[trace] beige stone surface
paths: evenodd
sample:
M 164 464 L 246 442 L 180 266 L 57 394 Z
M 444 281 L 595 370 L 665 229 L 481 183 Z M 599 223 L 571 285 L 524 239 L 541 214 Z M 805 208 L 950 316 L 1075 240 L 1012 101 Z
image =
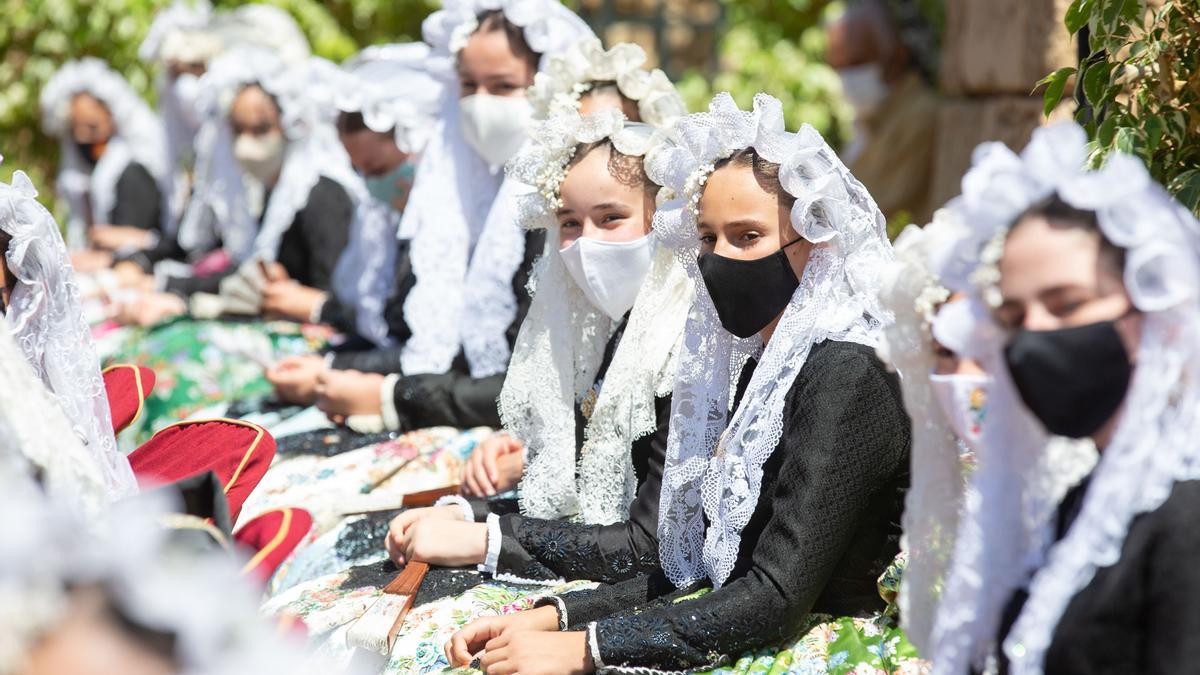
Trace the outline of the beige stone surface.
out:
M 950 96 L 1004 94 L 1027 96 L 1038 80 L 1059 67 L 1076 65 L 1075 39 L 1066 32 L 1062 19 L 1071 0 L 947 0 L 946 5 L 946 31 L 940 72 L 943 92 Z
M 1041 99 L 1037 97 L 1002 96 L 977 99 L 946 99 L 941 102 L 938 114 L 938 129 L 931 202 L 937 208 L 960 193 L 961 178 L 970 165 L 971 153 L 978 144 L 985 141 L 1002 141 L 1017 152 L 1028 142 L 1032 130 L 1043 123 Z

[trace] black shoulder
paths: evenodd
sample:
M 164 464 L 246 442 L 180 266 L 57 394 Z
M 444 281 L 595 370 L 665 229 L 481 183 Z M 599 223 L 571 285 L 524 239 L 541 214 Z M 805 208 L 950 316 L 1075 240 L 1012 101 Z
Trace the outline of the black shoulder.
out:
M 135 161 L 130 161 L 118 179 L 118 187 L 125 187 L 157 190 L 157 183 L 147 168 L 143 165 Z
M 334 180 L 326 176 L 321 176 L 310 192 L 308 203 L 307 207 L 319 209 L 344 207 L 349 208 L 353 207 L 353 202 L 344 187 Z

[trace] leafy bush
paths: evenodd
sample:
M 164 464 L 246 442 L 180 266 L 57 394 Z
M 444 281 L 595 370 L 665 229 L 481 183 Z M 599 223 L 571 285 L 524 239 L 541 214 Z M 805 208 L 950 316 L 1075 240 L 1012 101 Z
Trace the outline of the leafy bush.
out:
M 1090 56 L 1077 68 L 1062 68 L 1047 76 L 1040 84 L 1045 84 L 1044 103 L 1047 114 L 1060 102 L 1072 77 L 1076 83 L 1076 91 L 1086 103 L 1075 115 L 1092 139 L 1092 161 L 1098 165 L 1113 149 L 1141 156 L 1154 176 L 1195 213 L 1200 213 L 1200 68 L 1200 19 L 1194 0 L 1164 0 L 1158 8 L 1147 8 L 1143 0 L 1073 0 L 1066 13 L 1065 26 L 1072 33 L 1088 28 Z

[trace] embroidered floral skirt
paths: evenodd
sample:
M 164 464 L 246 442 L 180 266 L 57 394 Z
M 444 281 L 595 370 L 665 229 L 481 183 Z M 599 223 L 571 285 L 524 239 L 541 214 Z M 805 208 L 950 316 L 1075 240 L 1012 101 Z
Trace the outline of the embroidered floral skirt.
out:
M 264 377 L 263 365 L 290 355 L 310 353 L 324 345 L 324 334 L 306 334 L 298 324 L 286 322 L 201 321 L 183 319 L 149 328 L 121 328 L 105 335 L 96 342 L 103 364 L 128 363 L 149 367 L 155 371 L 156 386 L 146 401 L 143 413 L 121 437 L 129 449 L 143 442 L 161 428 L 208 408 L 224 405 L 231 401 L 267 396 L 273 389 Z

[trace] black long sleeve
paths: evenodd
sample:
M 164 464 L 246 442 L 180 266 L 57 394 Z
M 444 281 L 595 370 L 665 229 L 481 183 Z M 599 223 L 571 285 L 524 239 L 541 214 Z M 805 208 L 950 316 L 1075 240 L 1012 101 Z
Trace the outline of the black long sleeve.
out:
M 146 168 L 137 162 L 130 162 L 118 179 L 115 188 L 114 206 L 108 215 L 109 224 L 134 227 L 157 232 L 161 231 L 163 207 L 163 196 L 158 184 Z
M 353 333 L 357 330 L 356 319 L 356 308 L 351 305 L 342 304 L 333 293 L 329 293 L 321 307 L 318 319 L 319 323 L 331 326 L 342 333 Z
M 1200 511 L 1200 480 L 1176 483 L 1168 499 L 1156 510 L 1133 519 L 1116 564 L 1098 569 L 1090 582 L 1070 600 L 1057 626 L 1045 655 L 1044 672 L 1068 675 L 1141 673 L 1160 675 L 1193 671 L 1200 660 L 1200 616 L 1195 599 L 1200 596 L 1200 529 L 1195 526 L 1196 513 Z M 1087 488 L 1086 482 L 1066 494 L 1060 507 L 1057 536 L 1063 538 L 1082 508 Z M 1028 597 L 1025 591 L 1017 592 L 1006 609 L 997 644 L 1002 644 Z M 1002 652 L 998 654 L 999 672 L 1007 674 L 1009 665 Z
M 626 521 L 603 526 L 524 517 L 518 514 L 504 515 L 499 520 L 502 540 L 496 573 L 530 580 L 581 579 L 612 583 L 658 569 L 658 510 L 670 415 L 670 396 L 655 399 L 657 430 L 631 444 L 631 452 L 638 480 L 638 487 Z
M 792 636 L 810 611 L 858 616 L 882 607 L 874 582 L 898 550 L 899 522 L 907 476 L 909 425 L 895 379 L 866 347 L 829 341 L 814 348 L 787 397 L 781 443 L 764 467 L 763 488 L 753 517 L 742 533 L 740 558 L 725 586 L 693 599 L 676 602 L 685 592 L 676 591 L 641 609 L 624 611 L 599 621 L 596 626 L 597 645 L 605 665 L 679 669 L 712 665 L 722 656 L 772 644 Z M 573 625 L 606 600 L 603 590 L 589 594 L 570 594 L 561 597 Z
M 442 374 L 427 374 L 401 377 L 395 387 L 394 401 L 402 432 L 434 426 L 451 426 L 465 428 L 480 426 L 500 427 L 501 423 L 496 402 L 504 382 L 504 374 L 499 374 L 484 378 L 474 378 L 456 369 Z
M 342 186 L 323 175 L 312 189 L 305 207 L 298 212 L 292 225 L 283 235 L 280 241 L 276 259 L 287 271 L 290 277 L 302 285 L 326 291 L 330 290 L 335 267 L 348 242 L 350 229 L 354 213 L 354 204 Z

